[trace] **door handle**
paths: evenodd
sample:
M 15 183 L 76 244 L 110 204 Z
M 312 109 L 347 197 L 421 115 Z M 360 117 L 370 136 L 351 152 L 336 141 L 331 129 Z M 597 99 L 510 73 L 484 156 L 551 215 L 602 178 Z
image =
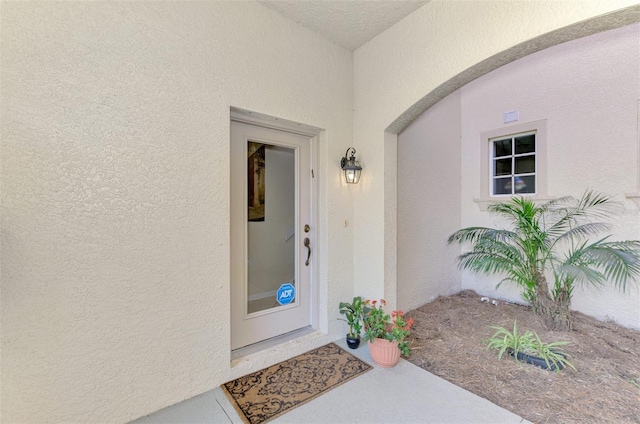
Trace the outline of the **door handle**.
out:
M 304 239 L 304 246 L 307 247 L 308 251 L 308 255 L 306 260 L 305 263 L 306 266 L 309 266 L 311 253 L 310 239 L 308 237 Z

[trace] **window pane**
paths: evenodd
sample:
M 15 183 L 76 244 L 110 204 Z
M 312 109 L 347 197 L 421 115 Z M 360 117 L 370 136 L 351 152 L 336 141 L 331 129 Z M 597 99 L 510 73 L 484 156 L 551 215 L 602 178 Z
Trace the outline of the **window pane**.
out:
M 535 172 L 535 155 L 520 157 L 515 158 L 515 174 L 531 173 Z
M 507 139 L 503 140 L 498 140 L 493 142 L 494 148 L 494 157 L 498 157 L 511 155 L 512 153 L 511 143 L 511 139 Z
M 535 152 L 535 134 L 530 134 L 530 135 L 515 137 L 515 154 L 519 154 Z
M 511 179 L 510 177 L 508 178 L 497 178 L 493 180 L 493 194 L 497 195 L 502 194 L 511 194 Z
M 509 175 L 513 174 L 512 173 L 511 169 L 512 165 L 512 161 L 510 157 L 509 159 L 505 159 L 495 160 L 494 172 L 494 176 Z
M 524 176 L 520 177 L 515 177 L 515 193 L 535 193 L 535 176 Z

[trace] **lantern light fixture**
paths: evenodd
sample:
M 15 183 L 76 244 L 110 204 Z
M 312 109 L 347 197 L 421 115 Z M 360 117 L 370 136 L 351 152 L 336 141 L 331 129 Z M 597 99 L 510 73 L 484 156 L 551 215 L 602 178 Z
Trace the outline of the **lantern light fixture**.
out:
M 357 184 L 359 181 L 362 168 L 358 162 L 355 157 L 356 150 L 352 147 L 347 149 L 345 156 L 341 161 L 341 167 L 344 172 L 345 181 L 349 184 Z M 351 155 L 349 158 L 349 153 L 351 150 Z

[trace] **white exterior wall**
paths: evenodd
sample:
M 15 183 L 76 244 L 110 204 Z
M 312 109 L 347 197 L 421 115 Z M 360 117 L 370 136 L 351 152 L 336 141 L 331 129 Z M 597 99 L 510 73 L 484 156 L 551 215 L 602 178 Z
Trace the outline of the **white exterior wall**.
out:
M 254 2 L 122 3 L 2 2 L 1 23 L 2 201 L 1 368 L 2 422 L 124 422 L 213 388 L 223 382 L 344 335 L 344 327 L 337 319 L 337 303 L 356 294 L 381 295 L 396 288 L 395 136 L 383 133 L 387 126 L 440 84 L 480 61 L 541 34 L 636 3 L 632 0 L 572 2 L 447 2 L 434 0 L 356 52 L 352 68 L 352 55 Z M 231 105 L 326 129 L 320 134 L 319 177 L 319 325 L 322 332 L 229 365 L 229 109 Z M 338 161 L 349 145 L 354 145 L 365 168 L 360 185 L 350 188 L 340 181 Z
M 211 389 L 224 382 L 343 336 L 345 328 L 338 319 L 337 302 L 352 297 L 352 227 L 342 225 L 352 214 L 350 188 L 341 183 L 338 162 L 352 138 L 352 54 L 255 2 L 2 2 L 2 312 L 2 422 L 124 422 Z M 230 365 L 229 292 L 229 122 L 231 105 L 326 129 L 320 136 L 320 222 L 317 259 L 320 266 L 320 332 Z
M 396 265 L 396 248 L 387 244 L 396 242 L 396 212 L 385 197 L 394 193 L 397 179 L 397 165 L 385 157 L 387 151 L 385 131 L 398 132 L 403 129 L 402 122 L 408 122 L 421 111 L 420 100 L 442 91 L 447 95 L 461 86 L 455 78 L 467 69 L 475 67 L 494 69 L 503 58 L 503 52 L 516 53 L 529 51 L 537 45 L 537 37 L 549 34 L 541 43 L 551 45 L 600 29 L 599 24 L 616 25 L 616 16 L 609 19 L 603 15 L 631 6 L 638 5 L 638 1 L 520 1 L 514 2 L 492 1 L 443 1 L 433 0 L 354 52 L 354 142 L 363 166 L 362 178 L 354 197 L 354 218 L 355 230 L 354 259 L 355 292 L 368 297 L 395 296 L 396 281 L 384 281 L 396 274 L 384 268 Z M 557 33 L 552 31 L 577 24 L 570 30 Z M 435 262 L 447 260 L 447 254 L 443 253 Z M 590 23 L 582 22 L 595 17 L 599 17 Z
M 461 248 L 445 247 L 446 239 L 454 230 L 469 226 L 501 226 L 474 199 L 482 197 L 480 175 L 485 162 L 480 154 L 481 132 L 503 128 L 507 134 L 510 126 L 541 120 L 547 120 L 547 146 L 548 192 L 550 196 L 580 195 L 588 188 L 614 195 L 623 205 L 613 235 L 615 239 L 640 239 L 640 213 L 633 201 L 625 199 L 624 193 L 636 191 L 640 137 L 637 106 L 640 95 L 640 24 L 635 24 L 562 44 L 531 55 L 502 67 L 476 80 L 450 95 L 425 112 L 398 136 L 398 305 L 403 308 L 415 307 L 439 295 L 470 288 L 483 295 L 522 302 L 519 288 L 506 284 L 496 289 L 500 276 L 485 277 L 456 271 L 454 260 Z M 572 308 L 601 319 L 611 318 L 626 326 L 640 328 L 640 293 L 635 287 L 624 294 L 612 287 L 576 289 Z M 519 110 L 519 122 L 503 124 L 503 112 Z M 459 166 L 450 164 L 459 157 Z
M 494 226 L 501 225 L 480 208 L 472 199 L 481 197 L 479 176 L 483 161 L 480 155 L 480 132 L 547 119 L 547 191 L 550 196 L 580 195 L 588 188 L 612 195 L 624 204 L 613 235 L 617 239 L 640 239 L 640 212 L 632 201 L 625 198 L 624 194 L 636 191 L 638 174 L 638 146 L 640 139 L 638 128 L 638 100 L 640 96 L 640 25 L 636 24 L 565 43 L 528 56 L 483 76 L 462 88 L 462 227 L 482 225 Z M 640 293 L 636 288 L 624 294 L 612 287 L 575 289 L 572 308 L 601 319 L 609 317 L 626 326 L 640 328 Z M 520 301 L 519 289 L 505 285 L 495 290 L 499 277 L 483 278 L 464 272 L 461 287 L 473 289 L 485 295 Z M 519 110 L 519 122 L 503 125 L 503 112 Z
M 453 264 L 460 248 L 447 245 L 446 240 L 450 234 L 460 228 L 461 155 L 461 97 L 459 89 L 425 112 L 398 135 L 398 189 L 397 210 L 398 254 L 397 290 L 398 308 L 409 310 L 433 300 L 438 296 L 460 292 L 461 282 L 460 273 Z

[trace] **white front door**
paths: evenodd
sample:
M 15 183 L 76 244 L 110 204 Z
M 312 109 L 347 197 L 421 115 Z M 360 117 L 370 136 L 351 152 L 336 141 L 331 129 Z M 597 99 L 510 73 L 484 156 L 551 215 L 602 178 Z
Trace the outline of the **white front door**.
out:
M 311 141 L 309 137 L 233 121 L 231 125 L 231 348 L 236 349 L 311 325 L 311 271 L 314 260 L 313 224 L 311 220 Z

